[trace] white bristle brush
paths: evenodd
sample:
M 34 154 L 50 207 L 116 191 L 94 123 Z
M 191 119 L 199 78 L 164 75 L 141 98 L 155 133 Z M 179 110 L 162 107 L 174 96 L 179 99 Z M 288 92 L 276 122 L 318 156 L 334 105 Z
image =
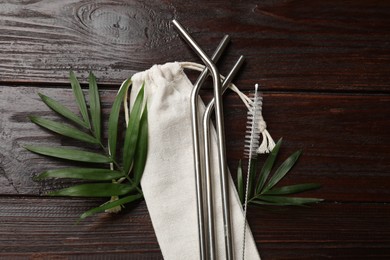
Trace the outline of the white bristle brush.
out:
M 252 167 L 252 160 L 257 157 L 257 150 L 259 147 L 259 141 L 261 130 L 259 127 L 259 120 L 262 120 L 262 98 L 258 90 L 258 83 L 255 86 L 255 91 L 247 116 L 247 125 L 246 130 L 244 155 L 248 158 L 248 165 L 245 194 L 244 211 L 243 246 L 242 247 L 242 259 L 244 260 L 245 256 L 245 248 L 246 226 L 246 219 L 248 199 L 249 187 L 250 171 Z
M 260 130 L 258 122 L 262 119 L 262 98 L 258 90 L 258 83 L 255 86 L 255 92 L 247 114 L 247 122 L 245 140 L 245 146 L 244 155 L 249 159 L 253 156 L 257 156 L 256 152 L 259 146 Z

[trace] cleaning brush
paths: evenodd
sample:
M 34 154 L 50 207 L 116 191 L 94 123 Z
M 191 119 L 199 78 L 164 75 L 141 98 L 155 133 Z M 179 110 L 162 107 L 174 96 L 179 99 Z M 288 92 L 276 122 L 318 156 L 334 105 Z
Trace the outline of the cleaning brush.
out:
M 245 147 L 244 154 L 246 158 L 250 158 L 257 155 L 256 150 L 258 149 L 259 145 L 260 130 L 258 122 L 262 119 L 262 99 L 258 90 L 258 83 L 255 86 L 255 92 L 247 114 L 247 122 L 245 140 Z
M 247 159 L 248 157 L 248 169 L 246 179 L 245 199 L 244 204 L 244 211 L 243 215 L 244 219 L 243 235 L 242 258 L 244 260 L 245 256 L 245 248 L 246 226 L 246 216 L 247 212 L 248 196 L 252 193 L 251 188 L 252 185 L 249 185 L 250 181 L 252 184 L 256 175 L 250 173 L 255 173 L 255 170 L 251 170 L 256 168 L 257 149 L 259 148 L 259 139 L 261 131 L 259 125 L 259 121 L 262 120 L 262 98 L 258 90 L 258 84 L 255 84 L 255 90 L 254 95 L 248 111 L 247 118 L 247 123 L 245 139 L 245 145 L 244 154 Z

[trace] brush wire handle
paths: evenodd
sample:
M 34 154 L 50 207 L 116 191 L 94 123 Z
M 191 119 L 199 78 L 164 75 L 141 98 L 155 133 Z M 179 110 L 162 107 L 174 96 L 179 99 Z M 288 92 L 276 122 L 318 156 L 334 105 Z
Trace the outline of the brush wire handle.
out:
M 244 155 L 248 157 L 248 167 L 245 192 L 244 211 L 243 217 L 244 219 L 243 235 L 242 256 L 242 260 L 246 259 L 245 258 L 245 253 L 246 231 L 246 217 L 247 211 L 248 197 L 251 192 L 249 183 L 253 182 L 254 174 L 250 174 L 255 171 L 256 165 L 254 164 L 256 160 L 257 154 L 257 150 L 259 146 L 259 139 L 261 131 L 258 123 L 262 118 L 261 110 L 262 108 L 262 99 L 259 93 L 258 88 L 258 83 L 255 86 L 255 91 L 251 106 L 248 111 L 247 118 L 247 125 L 246 130 Z

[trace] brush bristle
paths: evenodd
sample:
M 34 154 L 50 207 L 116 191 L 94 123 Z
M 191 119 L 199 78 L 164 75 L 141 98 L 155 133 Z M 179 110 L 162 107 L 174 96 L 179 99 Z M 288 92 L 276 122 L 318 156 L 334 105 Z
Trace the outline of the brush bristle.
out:
M 259 146 L 260 130 L 257 123 L 261 118 L 262 99 L 258 91 L 258 86 L 256 83 L 255 88 L 255 92 L 253 97 L 251 106 L 247 114 L 247 122 L 245 140 L 244 150 L 244 154 L 247 158 L 251 158 L 257 156 L 256 151 Z

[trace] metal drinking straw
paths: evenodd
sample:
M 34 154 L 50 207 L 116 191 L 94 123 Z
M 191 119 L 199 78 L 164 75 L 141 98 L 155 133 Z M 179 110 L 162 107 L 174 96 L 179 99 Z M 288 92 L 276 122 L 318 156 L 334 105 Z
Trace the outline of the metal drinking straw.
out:
M 210 71 L 213 79 L 213 83 L 215 104 L 215 115 L 218 145 L 218 157 L 221 180 L 221 185 L 223 213 L 223 218 L 225 239 L 226 259 L 231 260 L 233 257 L 230 217 L 230 208 L 228 186 L 228 181 L 226 159 L 226 152 L 224 135 L 223 111 L 221 82 L 218 70 L 213 62 L 205 53 L 188 33 L 180 23 L 175 20 L 172 21 L 181 35 L 202 60 Z M 203 212 L 202 200 L 200 200 L 198 204 L 198 223 L 200 235 L 200 247 L 201 259 L 205 259 L 206 253 L 204 235 L 203 231 L 204 229 L 203 214 L 200 216 L 199 212 Z M 197 102 L 197 95 L 195 99 L 191 99 L 192 118 L 197 122 L 198 119 L 195 112 L 197 108 L 196 104 Z M 202 185 L 198 185 L 196 189 L 197 194 L 197 198 L 202 198 Z M 196 167 L 200 168 L 199 156 L 196 162 Z M 199 175 L 199 183 L 202 183 Z M 196 181 L 198 184 L 198 179 Z
M 203 148 L 204 152 L 205 171 L 206 195 L 207 209 L 206 211 L 207 221 L 205 221 L 207 224 L 205 232 L 207 236 L 207 247 L 208 259 L 213 260 L 215 259 L 215 246 L 214 223 L 214 212 L 210 166 L 210 146 L 209 148 L 210 140 L 210 118 L 214 108 L 214 98 L 207 107 L 203 115 L 203 130 L 204 144 Z M 222 91 L 225 91 L 237 72 L 243 64 L 244 58 L 245 57 L 241 56 L 229 73 L 222 84 Z M 222 40 L 214 53 L 212 57 L 213 62 L 217 62 L 225 48 L 230 37 L 227 34 Z M 196 99 L 199 89 L 208 75 L 209 69 L 205 68 L 194 85 L 194 94 L 193 98 Z M 201 135 L 199 135 L 198 126 L 198 122 L 193 120 L 193 139 L 196 144 L 196 147 L 199 147 L 199 141 L 197 138 L 201 139 Z M 196 149 L 194 144 L 194 151 L 195 155 L 200 153 L 199 149 Z M 198 176 L 202 177 L 200 172 L 197 172 Z
M 209 72 L 208 68 L 205 68 L 202 72 L 197 80 L 191 93 L 191 100 L 192 122 L 192 129 L 194 152 L 195 171 L 197 206 L 198 229 L 199 235 L 199 242 L 201 259 L 206 259 L 206 252 L 208 248 L 210 252 L 214 250 L 213 245 L 209 240 L 209 248 L 206 247 L 206 241 L 205 234 L 210 232 L 206 230 L 206 226 L 204 222 L 203 193 L 202 184 L 200 150 L 200 135 L 198 130 L 199 126 L 198 121 L 198 99 L 199 91 L 202 85 L 207 77 Z M 213 55 L 212 59 L 215 63 L 219 59 L 222 53 L 225 49 L 230 39 L 230 37 L 226 35 L 221 41 Z
M 213 98 L 208 105 L 203 115 L 203 120 L 204 146 L 205 172 L 206 191 L 206 195 L 208 218 L 208 224 L 209 248 L 209 253 L 210 259 L 215 259 L 214 232 L 214 228 L 213 221 L 214 223 L 213 210 L 213 195 L 211 179 L 210 156 L 210 146 L 211 142 L 210 129 L 210 118 L 214 108 L 215 101 Z M 244 61 L 244 57 L 240 56 L 238 60 L 227 76 L 222 84 L 222 93 L 225 92 L 235 75 L 242 65 Z

